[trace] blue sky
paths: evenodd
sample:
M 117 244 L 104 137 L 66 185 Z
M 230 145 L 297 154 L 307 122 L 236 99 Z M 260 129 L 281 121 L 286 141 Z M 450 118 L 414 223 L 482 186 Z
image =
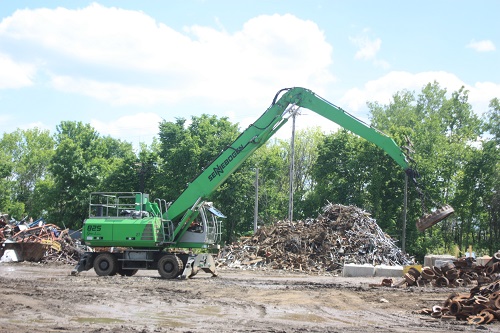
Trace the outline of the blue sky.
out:
M 308 88 L 351 113 L 368 121 L 366 102 L 388 103 L 395 92 L 407 89 L 418 93 L 426 83 L 436 81 L 450 92 L 465 86 L 469 91 L 469 101 L 480 116 L 487 110 L 489 101 L 500 96 L 500 1 L 339 1 L 329 0 L 293 1 L 275 0 L 249 1 L 175 0 L 165 1 L 0 1 L 0 133 L 36 127 L 55 132 L 56 125 L 66 120 L 88 122 L 100 133 L 132 142 L 148 142 L 158 133 L 158 121 L 173 121 L 178 117 L 190 118 L 204 113 L 227 117 L 244 129 L 261 115 L 270 104 L 276 92 L 282 88 L 296 86 Z M 319 126 L 328 132 L 335 126 L 305 109 L 297 121 L 298 128 Z M 287 138 L 290 133 L 286 126 L 278 134 Z

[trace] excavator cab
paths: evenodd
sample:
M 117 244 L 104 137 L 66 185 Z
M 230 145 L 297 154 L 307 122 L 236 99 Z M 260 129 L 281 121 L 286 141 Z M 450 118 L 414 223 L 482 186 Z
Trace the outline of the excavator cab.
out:
M 213 206 L 212 202 L 201 202 L 195 206 L 194 211 L 196 211 L 195 218 L 191 220 L 186 230 L 178 240 L 179 244 L 197 244 L 201 245 L 206 244 L 216 244 L 220 241 L 221 235 L 221 219 L 226 217 L 217 209 Z M 199 246 L 191 246 L 194 247 L 201 247 Z

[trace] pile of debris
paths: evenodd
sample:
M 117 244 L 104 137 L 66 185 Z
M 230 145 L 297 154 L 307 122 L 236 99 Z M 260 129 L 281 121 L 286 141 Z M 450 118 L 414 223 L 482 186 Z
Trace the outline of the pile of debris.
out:
M 224 247 L 219 253 L 218 260 L 219 267 L 276 269 L 314 273 L 330 272 L 336 274 L 341 272 L 345 263 L 383 265 L 393 266 L 411 264 L 412 260 L 399 249 L 393 239 L 382 231 L 370 214 L 354 206 L 347 206 L 329 203 L 323 210 L 319 217 L 291 223 L 287 221 L 281 221 L 272 226 L 263 227 L 257 230 L 254 236 L 249 238 L 242 238 L 240 241 Z
M 0 215 L 0 260 L 7 261 L 25 261 L 46 262 L 60 262 L 73 265 L 77 263 L 82 252 L 77 243 L 71 238 L 69 229 L 62 230 L 57 226 L 53 224 L 46 224 L 43 219 L 28 222 L 22 221 L 8 220 L 6 214 Z
M 497 279 L 497 272 L 500 272 L 500 267 L 498 263 L 491 266 L 484 266 L 478 265 L 471 257 L 466 258 L 461 258 L 454 262 L 446 262 L 441 266 L 423 267 L 422 271 L 412 267 L 404 276 L 404 283 L 408 286 L 422 286 L 431 285 L 437 287 L 466 287 L 474 283 L 482 284 L 491 282 Z
M 424 269 L 421 275 L 428 275 L 432 276 L 431 271 L 439 276 L 428 281 L 441 279 L 442 283 L 434 282 L 434 285 L 440 287 L 451 287 L 473 285 L 468 293 L 453 293 L 444 301 L 442 305 L 436 305 L 429 309 L 424 309 L 419 312 L 422 314 L 429 315 L 433 318 L 447 320 L 451 319 L 466 320 L 471 324 L 486 324 L 496 321 L 500 321 L 500 252 L 497 252 L 484 266 L 475 264 L 470 258 L 460 259 L 453 264 L 449 263 L 436 270 L 434 266 L 430 271 L 428 267 Z

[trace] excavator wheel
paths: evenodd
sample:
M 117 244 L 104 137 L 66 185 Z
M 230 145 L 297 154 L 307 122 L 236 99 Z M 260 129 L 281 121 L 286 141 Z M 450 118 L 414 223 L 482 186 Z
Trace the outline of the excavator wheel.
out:
M 175 255 L 163 255 L 158 262 L 158 269 L 159 273 L 163 278 L 168 279 L 172 279 L 178 277 L 182 272 L 184 268 L 184 265 L 181 259 Z
M 102 276 L 111 276 L 116 275 L 116 274 L 118 270 L 118 263 L 116 257 L 109 253 L 102 253 L 98 255 L 94 261 L 94 269 L 97 275 Z
M 427 214 L 425 215 L 416 222 L 417 229 L 422 232 L 432 226 L 445 219 L 449 216 L 454 213 L 454 209 L 449 205 L 445 205 L 431 214 Z

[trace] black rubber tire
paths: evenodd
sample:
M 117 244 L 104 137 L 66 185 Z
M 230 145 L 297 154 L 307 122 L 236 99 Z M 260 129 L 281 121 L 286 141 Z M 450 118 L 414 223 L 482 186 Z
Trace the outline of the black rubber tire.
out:
M 158 271 L 161 276 L 166 279 L 173 279 L 181 275 L 184 267 L 183 263 L 180 258 L 174 255 L 163 255 L 158 262 Z
M 138 269 L 119 269 L 118 272 L 119 275 L 123 276 L 127 276 L 129 277 L 135 275 L 138 271 Z
M 118 262 L 115 256 L 109 253 L 100 253 L 94 261 L 94 269 L 97 275 L 102 276 L 112 276 L 117 274 L 118 268 Z

